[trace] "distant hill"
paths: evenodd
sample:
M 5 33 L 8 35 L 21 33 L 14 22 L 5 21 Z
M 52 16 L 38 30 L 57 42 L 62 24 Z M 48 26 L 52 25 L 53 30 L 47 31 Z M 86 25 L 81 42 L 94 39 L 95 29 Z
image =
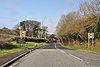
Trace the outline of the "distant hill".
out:
M 17 33 L 13 30 L 7 29 L 9 28 L 3 27 L 5 28 L 0 29 L 0 34 L 6 34 L 13 35 L 17 35 Z

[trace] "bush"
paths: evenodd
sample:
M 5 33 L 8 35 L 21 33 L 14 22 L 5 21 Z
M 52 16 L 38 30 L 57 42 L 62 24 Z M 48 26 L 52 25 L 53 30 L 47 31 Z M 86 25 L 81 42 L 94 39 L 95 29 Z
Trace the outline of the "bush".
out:
M 10 45 L 9 47 L 10 42 L 16 39 L 16 36 L 12 35 L 4 34 L 0 34 L 0 48 L 3 48 L 8 47 L 9 49 Z

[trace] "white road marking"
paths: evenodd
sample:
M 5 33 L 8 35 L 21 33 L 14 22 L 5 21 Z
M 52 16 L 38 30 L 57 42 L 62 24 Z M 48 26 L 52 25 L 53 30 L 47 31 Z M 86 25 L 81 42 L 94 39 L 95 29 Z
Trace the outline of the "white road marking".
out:
M 88 64 L 91 62 L 86 62 Z
M 82 59 L 73 55 L 68 53 L 68 55 L 69 55 L 81 61 L 84 61 Z M 55 48 L 61 52 L 67 55 L 67 53 L 66 52 L 62 50 L 57 48 L 56 44 L 55 43 Z
M 66 52 L 62 50 L 58 49 L 56 49 L 65 54 L 66 54 Z
M 66 54 L 66 52 L 62 50 L 57 48 L 56 44 L 55 43 L 55 48 L 61 52 L 65 54 Z
M 81 61 L 84 61 L 78 57 L 75 56 L 71 54 L 68 54 L 71 56 Z
M 56 44 L 55 42 L 55 47 L 57 50 Z

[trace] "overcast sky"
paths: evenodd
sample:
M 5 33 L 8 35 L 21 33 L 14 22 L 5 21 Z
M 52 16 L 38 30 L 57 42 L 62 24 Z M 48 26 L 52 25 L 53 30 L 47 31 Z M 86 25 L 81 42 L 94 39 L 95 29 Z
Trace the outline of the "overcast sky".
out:
M 10 29 L 12 29 L 15 25 L 20 23 L 21 21 L 26 20 L 33 20 L 41 22 L 43 22 L 43 26 L 44 25 L 48 26 L 48 29 L 49 33 L 54 33 L 56 28 L 56 26 L 62 14 L 66 14 L 70 12 L 71 11 L 77 11 L 79 8 L 79 3 L 83 2 L 83 0 L 0 0 L 0 28 L 6 27 Z

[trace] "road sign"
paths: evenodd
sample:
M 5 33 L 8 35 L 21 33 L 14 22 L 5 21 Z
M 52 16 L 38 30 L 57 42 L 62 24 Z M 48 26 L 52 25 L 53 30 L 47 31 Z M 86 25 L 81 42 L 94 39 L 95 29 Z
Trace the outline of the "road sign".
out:
M 20 37 L 25 37 L 26 35 L 26 31 L 20 31 Z
M 88 38 L 94 38 L 94 33 L 88 33 Z
M 93 41 L 94 37 L 94 33 L 88 33 L 88 49 L 90 45 L 90 41 L 92 38 L 92 47 L 94 42 Z

